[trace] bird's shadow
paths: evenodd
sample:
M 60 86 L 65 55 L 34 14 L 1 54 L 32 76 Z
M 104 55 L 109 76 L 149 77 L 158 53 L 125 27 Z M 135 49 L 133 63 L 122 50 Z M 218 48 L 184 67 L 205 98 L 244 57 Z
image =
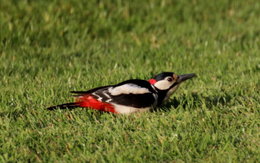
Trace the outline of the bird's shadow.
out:
M 212 109 L 213 107 L 221 105 L 222 106 L 228 105 L 230 102 L 232 98 L 232 95 L 228 94 L 225 94 L 213 96 L 206 96 L 202 94 L 198 93 L 193 93 L 189 95 L 184 95 L 179 97 L 175 97 L 168 102 L 164 104 L 159 107 L 154 109 L 153 112 L 162 111 L 169 111 L 173 108 L 176 108 L 181 107 L 186 110 L 191 109 L 198 107 L 200 107 L 205 104 L 208 109 Z

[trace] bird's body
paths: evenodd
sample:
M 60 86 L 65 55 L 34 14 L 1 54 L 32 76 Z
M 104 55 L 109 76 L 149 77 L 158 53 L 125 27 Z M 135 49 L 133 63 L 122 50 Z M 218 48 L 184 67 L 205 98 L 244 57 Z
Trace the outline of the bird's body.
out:
M 182 81 L 178 81 L 178 76 L 173 73 L 162 73 L 147 81 L 146 80 L 134 79 L 125 81 L 115 85 L 109 85 L 96 88 L 86 91 L 72 91 L 76 98 L 76 101 L 72 103 L 68 103 L 60 105 L 54 106 L 48 108 L 49 110 L 53 110 L 57 108 L 63 109 L 68 108 L 85 107 L 101 111 L 123 114 L 127 114 L 136 112 L 140 112 L 149 110 L 161 104 L 164 100 L 168 99 L 170 95 L 174 92 Z M 188 74 L 190 79 L 195 74 Z

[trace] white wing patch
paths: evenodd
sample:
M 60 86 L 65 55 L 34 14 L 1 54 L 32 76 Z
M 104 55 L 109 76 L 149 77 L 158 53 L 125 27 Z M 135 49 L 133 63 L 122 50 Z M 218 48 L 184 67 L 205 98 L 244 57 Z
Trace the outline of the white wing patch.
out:
M 114 88 L 109 88 L 109 93 L 114 96 L 122 94 L 139 94 L 150 93 L 150 91 L 146 88 L 141 87 L 134 84 L 123 84 L 125 85 L 118 86 Z
M 97 100 L 101 101 L 102 99 L 103 98 L 95 93 L 92 94 L 94 95 L 99 98 Z

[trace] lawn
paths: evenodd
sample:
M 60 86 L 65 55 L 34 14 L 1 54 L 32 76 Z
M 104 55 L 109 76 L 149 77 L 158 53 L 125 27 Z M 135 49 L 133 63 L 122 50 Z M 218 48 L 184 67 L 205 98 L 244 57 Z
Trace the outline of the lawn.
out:
M 121 0 L 96 1 L 92 0 L 85 1 L 73 0 L 64 1 L 52 0 L 37 1 L 25 0 L 0 0 L 0 156 L 0 162 L 124 162 L 260 162 L 260 27 L 260 3 L 255 0 L 219 0 L 215 1 L 199 0 L 142 0 L 125 1 Z M 132 78 L 148 79 L 152 76 L 163 71 L 173 71 L 178 74 L 189 73 L 196 73 L 198 77 L 184 83 L 168 102 L 157 111 L 131 115 L 116 115 L 85 109 L 47 111 L 46 106 L 74 101 L 69 91 L 76 90 L 84 90 L 103 85 L 113 84 Z

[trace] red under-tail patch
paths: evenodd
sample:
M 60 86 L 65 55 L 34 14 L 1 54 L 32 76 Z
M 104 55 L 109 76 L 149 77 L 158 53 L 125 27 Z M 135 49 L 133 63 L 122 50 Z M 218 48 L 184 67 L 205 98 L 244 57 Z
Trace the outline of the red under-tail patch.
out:
M 154 85 L 157 81 L 154 79 L 149 79 L 148 82 L 152 85 Z
M 85 96 L 80 96 L 76 99 L 76 103 L 81 107 L 86 107 L 91 108 L 96 110 L 109 112 L 116 113 L 115 109 L 114 108 L 112 104 L 111 106 L 111 104 L 99 101 L 92 96 L 90 95 L 83 95 Z

